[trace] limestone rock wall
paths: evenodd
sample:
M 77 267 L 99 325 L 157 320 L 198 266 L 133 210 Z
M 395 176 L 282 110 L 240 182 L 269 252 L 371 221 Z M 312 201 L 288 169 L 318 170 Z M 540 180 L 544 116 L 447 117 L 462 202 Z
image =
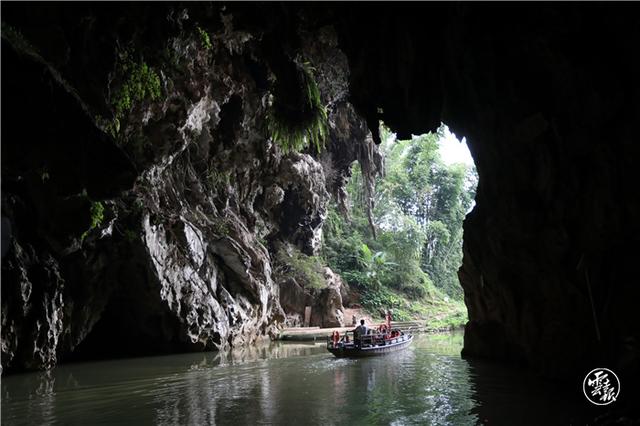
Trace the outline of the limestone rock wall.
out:
M 2 273 L 2 367 L 7 371 L 50 367 L 62 360 L 209 349 L 247 344 L 272 335 L 298 308 L 281 303 L 280 290 L 289 291 L 287 282 L 276 282 L 273 272 L 276 245 L 289 243 L 310 256 L 317 253 L 328 201 L 341 192 L 352 161 L 380 160 L 365 125 L 348 101 L 348 64 L 331 25 L 310 23 L 287 35 L 293 44 L 279 47 L 281 26 L 273 26 L 251 7 L 229 11 L 219 5 L 194 5 L 184 8 L 167 4 L 152 8 L 140 5 L 123 10 L 111 7 L 46 8 L 3 7 L 3 104 L 15 107 L 3 109 L 2 184 L 3 248 Z M 286 154 L 270 140 L 265 120 L 271 86 L 283 68 L 301 54 L 314 65 L 324 104 L 328 105 L 329 137 L 322 155 L 314 151 Z M 119 67 L 128 60 L 147 65 L 158 77 L 160 96 L 134 99 L 125 114 L 113 120 L 114 102 L 128 77 Z M 338 279 L 328 270 L 326 288 L 313 295 L 314 323 L 340 326 L 342 305 Z M 94 222 L 99 202 L 101 220 Z

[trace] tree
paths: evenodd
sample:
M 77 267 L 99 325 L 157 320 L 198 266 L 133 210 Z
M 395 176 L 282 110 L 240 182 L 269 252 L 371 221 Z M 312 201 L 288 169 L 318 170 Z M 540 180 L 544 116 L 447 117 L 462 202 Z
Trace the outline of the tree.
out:
M 377 239 L 373 238 L 366 214 L 360 172 L 355 165 L 347 189 L 350 199 L 350 221 L 339 215 L 335 209 L 331 209 L 325 227 L 324 255 L 331 267 L 335 269 L 351 284 L 367 292 L 368 297 L 380 303 L 380 295 L 389 289 L 398 291 L 413 299 L 420 299 L 439 289 L 455 299 L 461 300 L 462 292 L 457 279 L 457 272 L 462 256 L 462 222 L 475 197 L 476 172 L 462 164 L 446 165 L 440 159 L 438 141 L 440 135 L 432 133 L 415 137 L 410 140 L 396 141 L 394 135 L 382 128 L 383 142 L 381 146 L 386 165 L 385 176 L 377 179 L 374 193 L 375 201 L 373 216 L 379 234 Z

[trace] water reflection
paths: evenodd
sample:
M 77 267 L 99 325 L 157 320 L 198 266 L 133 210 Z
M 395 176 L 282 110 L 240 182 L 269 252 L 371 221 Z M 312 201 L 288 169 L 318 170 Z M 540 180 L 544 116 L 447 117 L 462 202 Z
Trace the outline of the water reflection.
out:
M 221 353 L 206 353 L 63 365 L 52 372 L 11 376 L 2 379 L 2 424 L 156 424 L 160 425 L 289 424 L 369 424 L 472 425 L 477 423 L 498 424 L 568 424 L 576 418 L 568 415 L 553 423 L 552 412 L 540 409 L 541 405 L 562 411 L 562 400 L 545 392 L 544 387 L 524 373 L 513 374 L 510 369 L 460 359 L 462 334 L 432 336 L 418 336 L 408 350 L 377 358 L 353 360 L 333 358 L 321 344 L 274 344 Z
M 577 425 L 594 424 L 592 420 L 607 410 L 588 404 L 582 393 L 581 383 L 559 382 L 544 381 L 529 371 L 479 360 L 468 360 L 470 381 L 473 385 L 473 394 L 474 404 L 470 412 L 476 415 L 480 424 L 495 425 Z
M 267 360 L 304 356 L 320 352 L 323 347 L 312 344 L 275 344 L 271 344 L 217 353 L 203 353 L 62 365 L 50 372 L 22 374 L 2 378 L 2 424 L 86 424 L 90 422 L 138 424 L 215 424 L 219 404 L 224 404 L 224 396 L 256 395 L 254 369 L 260 373 L 259 388 L 266 390 L 260 406 L 269 418 L 269 410 L 273 410 L 268 369 L 264 367 Z

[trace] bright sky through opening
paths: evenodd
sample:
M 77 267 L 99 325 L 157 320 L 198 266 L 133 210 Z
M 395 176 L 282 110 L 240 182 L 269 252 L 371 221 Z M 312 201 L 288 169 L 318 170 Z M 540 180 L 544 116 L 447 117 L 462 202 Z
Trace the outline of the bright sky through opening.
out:
M 475 167 L 474 162 L 466 143 L 466 138 L 463 137 L 461 142 L 457 139 L 455 134 L 451 132 L 449 128 L 445 124 L 444 129 L 444 136 L 438 141 L 440 149 L 439 150 L 441 158 L 445 164 L 462 163 Z

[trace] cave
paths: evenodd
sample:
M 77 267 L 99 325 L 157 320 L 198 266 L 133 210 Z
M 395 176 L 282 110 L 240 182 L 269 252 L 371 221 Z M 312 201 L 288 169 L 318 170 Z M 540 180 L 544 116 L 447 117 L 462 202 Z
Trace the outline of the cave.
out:
M 173 333 L 155 335 L 142 327 L 132 330 L 134 353 L 189 351 L 216 348 L 227 341 L 245 345 L 273 333 L 285 314 L 279 304 L 267 244 L 256 244 L 259 239 L 279 238 L 313 256 L 329 196 L 338 198 L 351 163 L 357 160 L 374 172 L 378 169 L 378 124 L 381 120 L 402 138 L 434 130 L 445 121 L 457 135 L 465 135 L 480 178 L 474 207 L 464 222 L 464 259 L 458 274 L 469 316 L 461 355 L 523 366 L 551 380 L 576 382 L 593 366 L 610 366 L 624 383 L 636 383 L 640 375 L 640 322 L 634 313 L 640 292 L 634 266 L 640 244 L 640 202 L 635 178 L 640 151 L 634 126 L 640 117 L 640 72 L 638 11 L 631 6 L 595 4 L 491 5 L 465 3 L 315 7 L 258 3 L 251 6 L 236 4 L 90 6 L 49 8 L 3 3 L 2 218 L 2 369 L 8 371 L 49 368 L 60 361 L 91 358 L 105 351 L 99 342 L 107 335 L 112 343 L 127 325 L 113 319 L 121 309 L 136 309 L 135 294 L 153 293 L 153 303 L 138 305 L 146 319 L 160 306 Z M 300 53 L 313 60 L 321 93 L 333 124 L 325 149 L 334 157 L 339 177 L 327 185 L 311 150 L 285 157 L 264 140 L 264 114 L 273 75 L 291 91 L 296 58 Z M 115 132 L 96 117 L 108 117 L 118 61 L 115 48 L 126 41 L 153 67 L 167 66 L 157 78 L 167 103 L 149 97 L 119 121 Z M 145 278 L 119 298 L 114 295 L 131 276 L 132 258 Z M 104 233 L 91 228 L 90 206 L 105 203 Z M 622 402 L 635 401 L 639 388 L 628 385 Z M 212 170 L 203 178 L 195 157 Z M 208 27 L 210 37 L 186 36 Z M 115 350 L 113 357 L 133 354 Z

